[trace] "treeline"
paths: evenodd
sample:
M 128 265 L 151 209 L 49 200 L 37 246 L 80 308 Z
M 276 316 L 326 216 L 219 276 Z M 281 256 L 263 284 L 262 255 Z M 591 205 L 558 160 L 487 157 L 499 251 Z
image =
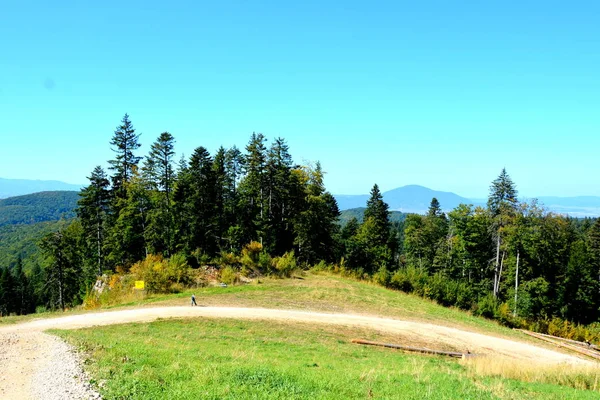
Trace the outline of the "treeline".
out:
M 14 298 L 15 282 L 29 279 L 43 282 L 42 287 L 31 287 L 30 297 L 40 306 L 51 308 L 63 308 L 80 303 L 96 278 L 106 272 L 127 271 L 136 263 L 152 255 L 170 258 L 176 255 L 192 268 L 211 263 L 228 253 L 240 253 L 243 247 L 252 242 L 260 243 L 261 253 L 273 257 L 293 254 L 298 263 L 309 265 L 322 261 L 334 263 L 339 211 L 335 199 L 324 188 L 321 164 L 301 166 L 294 163 L 285 140 L 277 137 L 269 146 L 263 134 L 253 132 L 244 152 L 235 147 L 218 149 L 212 156 L 204 146 L 196 148 L 189 159 L 181 158 L 176 164 L 174 151 L 175 139 L 168 131 L 160 134 L 145 157 L 138 155 L 139 135 L 126 114 L 109 142 L 115 155 L 109 162 L 109 172 L 98 166 L 89 175 L 89 185 L 81 191 L 76 218 L 68 227 L 46 235 L 39 245 L 45 257 L 41 270 L 32 271 L 26 276 L 16 276 L 14 269 L 2 271 L 8 277 L 0 286 L 2 299 Z M 2 314 L 23 312 L 13 302 L 4 300 L 0 304 Z
M 519 203 L 516 187 L 505 170 L 492 182 L 487 207 L 460 206 L 446 214 L 437 200 L 433 198 L 428 213 L 393 221 L 378 186 L 374 185 L 361 223 L 355 217 L 342 226 L 338 224 L 339 211 L 334 197 L 325 190 L 321 165 L 301 166 L 294 163 L 285 140 L 278 138 L 269 143 L 262 134 L 252 134 L 244 150 L 220 147 L 213 155 L 204 147 L 197 147 L 191 156 L 175 162 L 174 137 L 167 132 L 160 134 L 145 157 L 138 156 L 139 137 L 126 114 L 110 141 L 114 154 L 108 173 L 99 165 L 91 173 L 88 186 L 81 191 L 76 219 L 69 226 L 47 236 L 39 243 L 46 260 L 27 274 L 16 268 L 2 270 L 0 286 L 0 313 L 30 311 L 37 306 L 56 308 L 79 304 L 99 275 L 116 272 L 138 274 L 164 290 L 183 284 L 189 272 L 203 265 L 227 266 L 228 281 L 234 281 L 236 274 L 280 273 L 297 267 L 333 270 L 430 298 L 444 305 L 454 306 L 513 325 L 543 323 L 558 318 L 585 325 L 600 319 L 600 220 L 575 219 L 546 212 L 535 203 Z M 23 289 L 32 300 L 27 307 L 5 300 L 18 298 Z
M 516 185 L 503 169 L 501 175 L 491 184 L 487 208 L 461 205 L 447 214 L 443 213 L 437 200 L 433 198 L 427 215 L 409 215 L 403 223 L 398 263 L 383 263 L 374 277 L 381 284 L 409 292 L 414 292 L 448 306 L 456 306 L 490 318 L 497 318 L 507 325 L 526 326 L 544 331 L 553 318 L 587 325 L 600 319 L 600 219 L 575 219 L 546 212 L 535 201 L 529 204 L 518 202 Z M 353 263 L 354 268 L 361 264 Z

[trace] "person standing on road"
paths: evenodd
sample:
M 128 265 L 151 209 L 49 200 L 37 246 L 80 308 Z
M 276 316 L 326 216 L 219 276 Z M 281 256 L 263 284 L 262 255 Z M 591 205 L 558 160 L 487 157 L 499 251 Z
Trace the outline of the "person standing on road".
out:
M 191 299 L 191 306 L 197 306 L 196 300 L 195 298 L 195 294 L 192 294 Z

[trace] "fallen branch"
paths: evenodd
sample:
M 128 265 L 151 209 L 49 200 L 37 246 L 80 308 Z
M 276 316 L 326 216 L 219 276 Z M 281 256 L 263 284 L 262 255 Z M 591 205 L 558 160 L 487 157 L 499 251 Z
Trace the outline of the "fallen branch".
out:
M 527 335 L 550 343 L 555 345 L 578 353 L 587 356 L 596 360 L 600 361 L 600 355 L 596 352 L 592 350 L 588 350 L 583 348 L 578 345 L 574 345 L 565 343 L 558 340 L 552 339 L 541 334 L 519 329 L 517 330 Z
M 398 349 L 406 351 L 422 353 L 427 354 L 437 355 L 441 355 L 458 358 L 464 358 L 477 356 L 475 354 L 434 350 L 424 348 L 420 348 L 379 342 L 375 342 L 366 340 L 358 339 L 352 339 L 352 343 L 384 347 Z

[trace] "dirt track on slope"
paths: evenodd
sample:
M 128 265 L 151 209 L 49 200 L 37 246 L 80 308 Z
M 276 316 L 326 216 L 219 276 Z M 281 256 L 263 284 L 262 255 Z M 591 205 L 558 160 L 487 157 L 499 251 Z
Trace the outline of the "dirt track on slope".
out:
M 43 344 L 47 335 L 41 332 L 48 329 L 75 329 L 88 327 L 123 323 L 152 321 L 159 318 L 198 317 L 260 320 L 272 320 L 367 328 L 388 334 L 397 334 L 402 337 L 417 337 L 435 347 L 435 344 L 443 344 L 465 352 L 503 356 L 532 363 L 548 364 L 591 365 L 590 361 L 530 344 L 479 333 L 427 323 L 349 314 L 335 314 L 301 311 L 254 308 L 222 307 L 156 307 L 84 314 L 37 320 L 25 323 L 0 327 L 0 397 L 7 399 L 13 398 L 18 399 L 34 398 L 31 377 L 39 372 L 47 363 L 44 359 Z

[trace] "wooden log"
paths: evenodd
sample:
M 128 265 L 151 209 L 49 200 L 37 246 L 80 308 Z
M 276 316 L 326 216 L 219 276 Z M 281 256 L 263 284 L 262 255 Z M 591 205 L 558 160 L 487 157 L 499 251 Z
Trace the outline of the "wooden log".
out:
M 524 330 L 518 329 L 518 330 L 525 334 L 536 338 L 553 344 L 589 357 L 594 359 L 600 361 L 600 355 L 594 351 L 585 349 L 578 346 L 569 344 L 543 336 L 540 334 Z
M 536 334 L 552 339 L 556 339 L 562 341 L 589 349 L 593 349 L 599 351 L 600 351 L 600 347 L 591 343 L 578 341 L 571 339 L 564 338 L 546 334 L 538 333 Z
M 422 353 L 426 354 L 439 355 L 447 356 L 457 358 L 464 358 L 477 356 L 475 354 L 465 353 L 434 350 L 424 348 L 420 348 L 395 344 L 384 343 L 365 340 L 359 339 L 352 339 L 352 343 L 367 345 L 377 346 L 402 350 L 406 351 Z

